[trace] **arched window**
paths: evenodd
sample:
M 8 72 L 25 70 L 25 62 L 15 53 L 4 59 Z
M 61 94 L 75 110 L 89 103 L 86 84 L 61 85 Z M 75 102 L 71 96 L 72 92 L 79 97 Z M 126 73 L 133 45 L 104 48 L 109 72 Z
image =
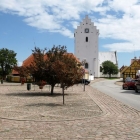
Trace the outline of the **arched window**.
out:
M 86 42 L 88 42 L 88 37 L 86 37 Z
M 88 69 L 88 63 L 85 63 L 85 68 Z

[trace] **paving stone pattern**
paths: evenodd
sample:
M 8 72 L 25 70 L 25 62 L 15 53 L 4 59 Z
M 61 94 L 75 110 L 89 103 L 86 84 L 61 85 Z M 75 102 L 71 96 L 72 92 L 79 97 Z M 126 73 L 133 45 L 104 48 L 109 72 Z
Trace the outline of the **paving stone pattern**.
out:
M 62 104 L 62 96 L 60 87 L 55 87 L 55 96 L 50 96 L 49 93 L 50 88 L 46 86 L 42 91 L 36 86 L 34 91 L 34 85 L 31 91 L 26 91 L 26 85 L 22 86 L 19 84 L 11 84 L 5 83 L 2 85 L 0 85 L 0 140 L 140 140 L 140 112 L 96 90 L 89 86 L 86 86 L 86 90 L 84 93 L 82 85 L 76 85 L 69 89 L 65 91 L 65 105 Z

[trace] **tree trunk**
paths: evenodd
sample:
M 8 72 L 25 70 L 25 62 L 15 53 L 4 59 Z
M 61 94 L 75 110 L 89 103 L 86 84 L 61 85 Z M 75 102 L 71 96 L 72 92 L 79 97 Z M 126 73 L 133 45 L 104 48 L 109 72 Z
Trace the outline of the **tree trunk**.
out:
M 54 87 L 56 85 L 51 85 L 51 95 L 53 95 Z
M 63 98 L 63 106 L 64 104 L 64 87 L 62 88 Z
M 4 77 L 4 70 L 3 65 L 1 65 L 2 73 L 2 80 Z

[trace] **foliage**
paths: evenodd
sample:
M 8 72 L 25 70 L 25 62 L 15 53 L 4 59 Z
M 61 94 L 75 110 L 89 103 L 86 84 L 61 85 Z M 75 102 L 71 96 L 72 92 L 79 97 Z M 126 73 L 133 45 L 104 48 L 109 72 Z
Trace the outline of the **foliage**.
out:
M 22 77 L 23 76 L 32 75 L 35 82 L 36 83 L 39 85 L 41 85 L 43 81 L 45 85 L 47 81 L 47 84 L 51 85 L 51 94 L 53 94 L 54 87 L 56 83 L 60 83 L 64 94 L 64 89 L 68 88 L 68 87 L 72 86 L 80 80 L 83 76 L 83 68 L 81 67 L 81 63 L 77 61 L 73 54 L 68 54 L 65 46 L 53 46 L 52 49 L 48 50 L 48 52 L 46 48 L 42 50 L 39 48 L 35 47 L 35 48 L 32 52 L 34 58 L 30 65 L 22 67 L 16 67 L 15 70 L 19 70 L 18 71 Z
M 60 81 L 60 82 L 62 86 L 62 88 L 67 88 L 74 85 L 76 83 L 83 77 L 83 68 L 81 67 L 81 63 L 77 61 L 77 59 L 71 54 L 66 54 L 62 56 L 61 60 L 56 61 L 55 65 L 53 65 L 55 72 L 56 70 L 56 75 Z
M 20 77 L 27 77 L 29 74 L 30 73 L 28 69 L 27 68 L 27 67 L 22 66 L 18 67 L 20 66 L 15 66 L 13 69 L 18 72 Z
M 102 66 L 100 66 L 100 72 L 104 71 L 103 70 Z
M 72 86 L 80 80 L 83 76 L 83 68 L 81 67 L 81 63 L 77 61 L 77 59 L 71 54 L 64 54 L 61 59 L 62 60 L 57 60 L 53 66 L 54 71 L 55 69 L 56 76 L 59 80 L 61 84 L 61 88 L 63 89 L 63 105 L 64 103 L 64 89 L 66 89 L 71 86 Z
M 76 58 L 71 55 L 66 55 L 68 54 L 65 46 L 53 46 L 51 50 L 45 51 L 48 49 L 41 50 L 40 48 L 35 48 L 33 51 L 34 60 L 28 68 L 28 69 L 32 75 L 35 79 L 36 82 L 42 81 L 42 80 L 47 82 L 50 86 L 51 84 L 51 94 L 53 94 L 54 87 L 56 83 L 60 83 L 63 84 L 63 87 L 67 87 L 71 86 L 82 77 L 81 75 L 83 74 L 81 68 L 80 69 L 81 64 L 77 62 Z M 46 54 L 45 52 L 46 51 Z
M 8 75 L 11 71 L 14 66 L 17 65 L 16 54 L 13 50 L 8 50 L 7 48 L 4 48 L 0 49 L 0 74 L 3 78 L 7 77 L 5 76 Z
M 40 81 L 36 83 L 38 86 L 42 86 L 46 85 L 46 82 L 42 80 L 43 81 Z
M 104 79 L 112 80 L 116 79 L 120 79 L 117 77 L 104 77 Z
M 12 75 L 11 77 L 11 75 L 7 75 L 7 79 L 6 80 L 7 82 L 11 82 Z
M 63 70 L 63 67 L 62 70 L 59 66 L 56 70 L 54 66 L 56 65 L 58 61 L 62 61 L 62 59 L 64 55 L 67 51 L 67 50 L 65 46 L 62 46 L 58 45 L 60 46 L 55 47 L 57 46 L 53 46 L 51 50 L 50 48 L 50 50 L 46 52 L 47 59 L 46 62 L 47 66 L 46 73 L 47 83 L 51 85 L 51 94 L 53 94 L 53 90 L 56 83 L 60 83 L 60 77 L 59 79 L 57 72 L 58 74 L 58 72 Z
M 45 69 L 46 67 L 46 58 L 44 54 L 44 53 L 46 50 L 47 49 L 42 50 L 39 48 L 35 47 L 35 49 L 31 51 L 34 53 L 32 53 L 34 58 L 33 61 L 34 62 L 31 62 L 30 66 L 27 67 L 28 70 L 31 75 L 32 75 L 35 82 L 38 82 L 43 80 L 46 81 Z
M 111 76 L 111 74 L 118 74 L 118 68 L 113 62 L 109 61 L 104 61 L 102 64 L 102 70 L 103 74 L 108 74 L 109 76 L 110 78 Z

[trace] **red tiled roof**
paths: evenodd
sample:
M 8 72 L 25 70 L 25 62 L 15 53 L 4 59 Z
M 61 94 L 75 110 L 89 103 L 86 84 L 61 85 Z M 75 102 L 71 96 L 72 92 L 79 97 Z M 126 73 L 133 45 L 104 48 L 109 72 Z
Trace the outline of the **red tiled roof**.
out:
M 20 74 L 15 70 L 13 68 L 12 72 L 13 76 L 15 74 Z
M 28 58 L 24 60 L 22 66 L 28 66 L 34 61 L 34 57 L 32 53 Z M 71 53 L 66 53 L 67 55 L 75 57 L 78 62 L 80 61 Z M 44 55 L 44 59 L 47 59 L 47 57 L 48 56 Z
M 28 66 L 33 62 L 34 58 L 33 54 L 31 54 L 28 58 L 24 60 L 22 66 Z

